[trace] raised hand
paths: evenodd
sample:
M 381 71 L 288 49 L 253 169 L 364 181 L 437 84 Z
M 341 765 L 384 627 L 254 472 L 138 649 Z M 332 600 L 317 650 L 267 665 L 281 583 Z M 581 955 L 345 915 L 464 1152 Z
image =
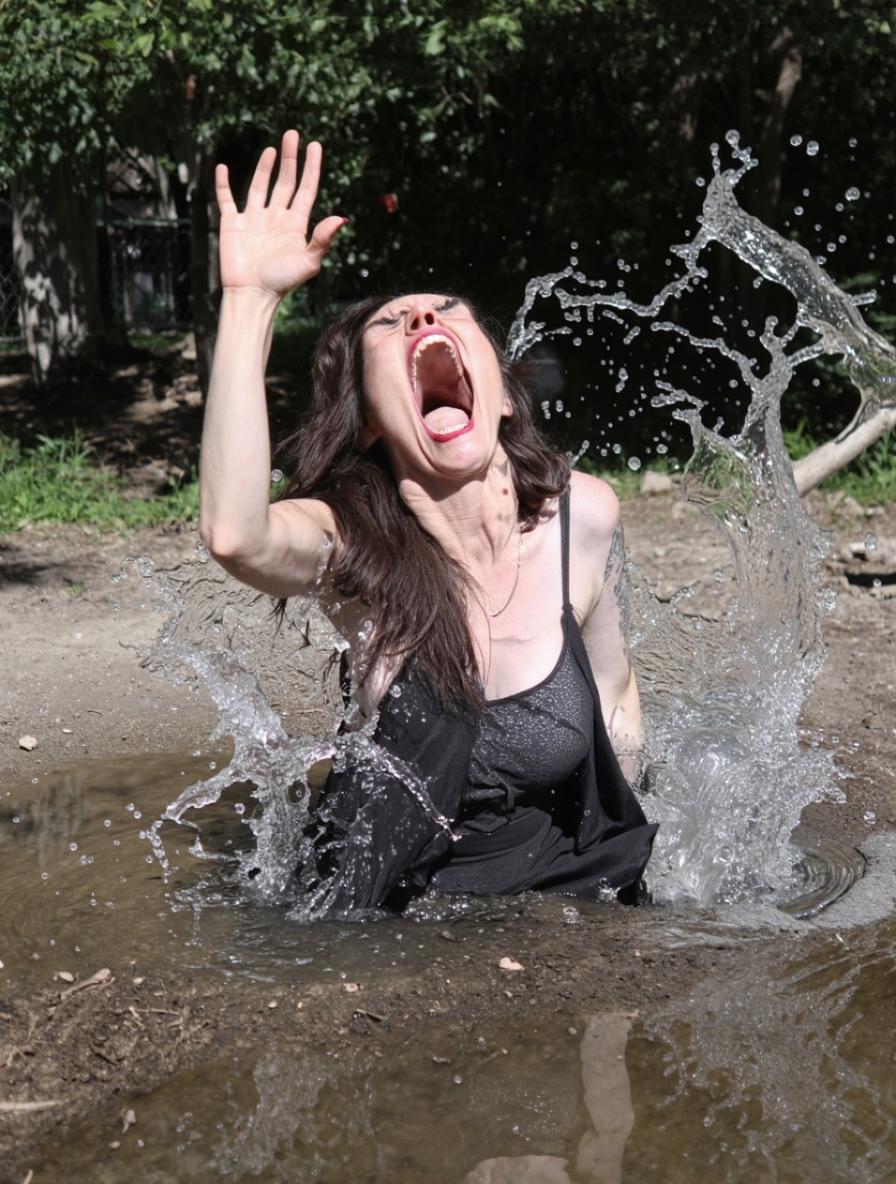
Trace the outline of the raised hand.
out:
M 309 238 L 308 230 L 311 213 L 318 191 L 322 154 L 321 144 L 312 141 L 307 147 L 300 182 L 296 188 L 299 141 L 299 133 L 290 129 L 282 137 L 279 173 L 269 200 L 267 196 L 277 156 L 276 148 L 268 147 L 263 152 L 254 173 L 244 211 L 237 210 L 229 184 L 227 166 L 218 164 L 215 176 L 216 194 L 220 212 L 220 261 L 222 288 L 227 289 L 254 289 L 280 297 L 300 286 L 317 274 L 338 230 L 346 223 L 347 219 L 331 215 L 318 223 Z

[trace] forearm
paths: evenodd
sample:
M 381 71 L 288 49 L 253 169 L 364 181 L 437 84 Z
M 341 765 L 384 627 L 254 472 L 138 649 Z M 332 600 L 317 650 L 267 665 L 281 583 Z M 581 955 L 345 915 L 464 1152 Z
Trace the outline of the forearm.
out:
M 626 777 L 631 783 L 636 784 L 640 778 L 643 767 L 644 736 L 637 681 L 632 670 L 626 684 L 615 693 L 602 694 L 605 721 L 611 743 Z
M 224 292 L 203 429 L 200 465 L 200 534 L 206 546 L 215 554 L 225 555 L 263 546 L 268 527 L 271 455 L 265 388 L 265 371 L 278 299 L 272 295 L 249 289 Z

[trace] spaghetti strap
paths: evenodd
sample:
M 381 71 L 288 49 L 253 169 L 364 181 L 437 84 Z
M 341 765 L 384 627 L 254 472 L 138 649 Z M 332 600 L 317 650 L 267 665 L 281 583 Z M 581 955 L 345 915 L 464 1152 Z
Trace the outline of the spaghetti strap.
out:
M 572 611 L 569 590 L 570 529 L 570 488 L 568 484 L 560 498 L 559 507 L 561 531 L 562 592 L 563 596 L 563 612 L 568 613 Z

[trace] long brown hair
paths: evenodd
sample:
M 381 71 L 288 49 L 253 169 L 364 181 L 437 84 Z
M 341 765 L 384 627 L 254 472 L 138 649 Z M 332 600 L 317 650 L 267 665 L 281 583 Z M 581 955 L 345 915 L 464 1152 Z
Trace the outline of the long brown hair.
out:
M 354 670 L 361 683 L 383 657 L 410 656 L 445 704 L 458 699 L 478 706 L 482 702 L 473 644 L 467 620 L 468 573 L 430 535 L 404 503 L 381 442 L 362 452 L 359 441 L 364 418 L 362 333 L 371 315 L 395 297 L 369 297 L 346 308 L 323 333 L 314 354 L 312 408 L 295 434 L 283 443 L 284 465 L 294 472 L 281 492 L 280 498 L 314 497 L 330 505 L 343 544 L 328 572 L 338 596 L 363 602 L 371 624 L 365 652 L 356 656 Z M 510 461 L 522 530 L 532 530 L 547 500 L 560 494 L 570 478 L 567 455 L 549 448 L 534 423 L 529 396 L 519 370 L 506 359 L 495 333 L 476 318 L 495 351 L 514 414 L 501 420 L 499 439 Z

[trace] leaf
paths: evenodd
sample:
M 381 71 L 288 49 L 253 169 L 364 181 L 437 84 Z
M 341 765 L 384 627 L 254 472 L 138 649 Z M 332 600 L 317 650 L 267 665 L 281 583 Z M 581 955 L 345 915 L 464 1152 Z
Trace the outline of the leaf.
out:
M 150 32 L 139 34 L 132 42 L 131 45 L 131 50 L 137 53 L 144 58 L 148 57 L 152 50 L 154 45 L 154 35 Z
M 444 44 L 446 32 L 446 22 L 442 21 L 436 23 L 432 28 L 428 36 L 424 45 L 424 53 L 428 56 L 439 56 L 444 50 Z

